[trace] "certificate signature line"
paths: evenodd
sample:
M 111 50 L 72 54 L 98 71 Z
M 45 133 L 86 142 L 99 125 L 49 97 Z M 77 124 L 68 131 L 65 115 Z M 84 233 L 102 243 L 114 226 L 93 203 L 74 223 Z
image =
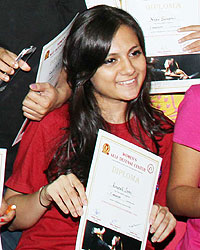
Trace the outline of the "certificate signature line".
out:
M 117 208 L 126 212 L 130 214 L 133 214 L 134 216 L 138 216 L 137 215 L 128 210 L 122 208 L 113 204 L 106 201 L 102 201 L 105 203 L 109 205 Z

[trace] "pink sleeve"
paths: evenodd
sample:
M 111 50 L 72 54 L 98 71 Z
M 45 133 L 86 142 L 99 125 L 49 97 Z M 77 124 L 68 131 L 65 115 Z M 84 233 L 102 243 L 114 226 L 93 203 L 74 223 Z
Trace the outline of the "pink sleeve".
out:
M 173 141 L 180 144 L 191 147 L 197 150 L 200 150 L 200 96 L 200 85 L 194 85 L 187 91 L 183 100 L 179 107 L 177 119 L 175 125 L 175 127 Z

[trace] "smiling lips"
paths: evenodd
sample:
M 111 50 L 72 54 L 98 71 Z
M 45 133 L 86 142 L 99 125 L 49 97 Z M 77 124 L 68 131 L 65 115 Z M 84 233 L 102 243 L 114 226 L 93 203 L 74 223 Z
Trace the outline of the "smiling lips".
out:
M 136 82 L 136 79 L 135 78 L 130 80 L 125 81 L 121 81 L 117 83 L 120 85 L 128 85 L 132 84 Z

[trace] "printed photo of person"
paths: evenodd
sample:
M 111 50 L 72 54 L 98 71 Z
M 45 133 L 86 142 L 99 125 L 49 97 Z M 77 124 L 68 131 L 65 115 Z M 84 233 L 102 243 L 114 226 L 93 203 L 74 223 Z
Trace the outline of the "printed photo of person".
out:
M 142 242 L 136 239 L 132 238 L 117 231 L 108 228 L 96 223 L 92 222 L 88 220 L 86 224 L 85 233 L 83 241 L 82 250 L 134 250 L 140 250 Z

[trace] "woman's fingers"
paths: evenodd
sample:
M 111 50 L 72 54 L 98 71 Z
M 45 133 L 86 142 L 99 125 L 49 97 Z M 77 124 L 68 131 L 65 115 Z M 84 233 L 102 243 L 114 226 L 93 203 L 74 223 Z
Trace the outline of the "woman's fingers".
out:
M 150 228 L 150 233 L 153 233 L 152 242 L 160 242 L 162 241 L 172 232 L 176 225 L 176 221 L 174 217 L 167 207 L 163 207 L 157 204 L 155 204 L 152 209 L 151 215 L 150 218 L 151 227 Z
M 191 43 L 185 46 L 184 49 L 186 51 L 195 52 L 199 52 L 200 50 L 200 25 L 191 25 L 189 26 L 183 27 L 178 30 L 180 32 L 191 32 L 191 33 L 184 36 L 179 40 L 179 43 L 183 43 L 184 42 L 192 40 L 191 41 Z M 193 40 L 194 39 L 196 40 Z
M 71 213 L 73 217 L 77 217 L 82 215 L 83 213 L 83 205 L 87 205 L 87 199 L 84 188 L 83 184 L 80 182 L 76 176 L 72 174 L 67 174 L 69 175 L 63 175 L 61 176 L 51 184 L 48 185 L 46 189 L 46 197 L 48 200 L 52 199 L 59 207 L 65 214 Z

